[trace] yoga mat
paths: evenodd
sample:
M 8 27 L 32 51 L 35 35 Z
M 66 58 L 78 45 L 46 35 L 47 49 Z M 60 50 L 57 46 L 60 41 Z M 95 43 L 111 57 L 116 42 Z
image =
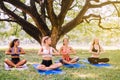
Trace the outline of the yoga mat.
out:
M 83 64 L 75 63 L 77 64 L 64 64 L 65 67 L 70 68 L 83 68 L 87 67 Z
M 90 64 L 88 60 L 86 59 L 82 59 L 84 60 L 79 60 L 85 63 L 89 63 Z
M 92 64 L 93 66 L 100 67 L 110 67 L 111 65 L 106 63 L 104 64 Z
M 37 67 L 39 64 L 33 64 L 33 68 L 34 66 L 35 70 L 37 70 L 37 72 L 41 75 L 52 75 L 61 74 L 65 73 L 60 69 L 58 68 L 51 70 L 38 70 Z
M 99 64 L 91 64 L 92 65 L 100 68 L 101 67 L 111 67 L 111 64 L 106 63 L 103 63 Z M 90 64 L 89 61 L 86 59 L 84 59 L 80 61 Z
M 19 71 L 28 69 L 27 65 L 25 64 L 21 67 L 23 68 L 10 68 L 5 62 L 4 64 L 5 70 L 19 70 Z

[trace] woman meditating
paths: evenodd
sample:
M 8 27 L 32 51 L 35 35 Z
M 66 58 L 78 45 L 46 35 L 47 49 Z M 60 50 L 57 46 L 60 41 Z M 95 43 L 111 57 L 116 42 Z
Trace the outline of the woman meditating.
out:
M 42 55 L 42 62 L 37 68 L 40 70 L 50 70 L 55 69 L 62 66 L 62 63 L 54 63 L 54 65 L 52 61 L 53 55 L 59 55 L 59 54 L 54 48 L 50 46 L 51 44 L 51 38 L 49 36 L 45 36 L 44 38 L 43 36 L 42 42 L 42 46 L 39 51 L 38 54 L 41 55 Z
M 62 59 L 59 61 L 62 62 L 64 64 L 74 64 L 80 59 L 78 57 L 72 58 L 70 56 L 71 54 L 75 54 L 76 52 L 73 48 L 69 46 L 69 39 L 68 38 L 64 38 L 63 41 L 63 45 L 60 49 L 60 52 L 62 56 Z
M 20 41 L 19 43 L 19 39 L 14 39 L 10 44 L 10 45 L 9 49 L 5 52 L 5 54 L 10 55 L 11 55 L 11 60 L 7 59 L 5 59 L 5 63 L 10 67 L 13 68 L 11 67 L 20 68 L 27 62 L 24 58 L 24 60 L 20 60 L 20 54 L 25 54 L 25 52 L 20 46 L 19 48 Z
M 88 52 L 92 53 L 92 56 L 88 58 L 88 61 L 92 64 L 104 63 L 109 62 L 109 59 L 107 58 L 99 58 L 100 55 L 103 50 L 99 43 L 99 39 L 95 38 L 93 41 L 92 46 L 91 44 L 90 51 Z

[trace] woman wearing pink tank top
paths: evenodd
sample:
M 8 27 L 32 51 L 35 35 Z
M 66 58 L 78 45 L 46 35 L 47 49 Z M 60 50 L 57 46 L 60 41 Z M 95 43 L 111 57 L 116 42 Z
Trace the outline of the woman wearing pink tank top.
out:
M 76 53 L 74 49 L 73 48 L 69 46 L 69 39 L 68 38 L 64 38 L 63 41 L 63 46 L 60 48 L 60 52 L 62 56 L 62 59 L 59 61 L 62 62 L 64 64 L 72 64 L 76 63 L 79 59 L 78 57 L 72 58 L 70 56 L 71 54 L 75 54 Z

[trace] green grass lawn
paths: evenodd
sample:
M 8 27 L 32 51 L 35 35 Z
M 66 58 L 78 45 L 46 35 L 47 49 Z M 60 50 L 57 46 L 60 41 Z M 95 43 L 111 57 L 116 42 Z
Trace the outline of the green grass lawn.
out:
M 10 57 L 5 55 L 4 52 L 4 50 L 0 50 L 0 80 L 120 80 L 120 52 L 119 50 L 111 51 L 106 51 L 105 53 L 101 54 L 101 58 L 102 56 L 110 58 L 110 62 L 108 63 L 112 64 L 112 67 L 108 68 L 99 68 L 83 63 L 88 67 L 84 68 L 77 69 L 61 67 L 62 70 L 66 72 L 65 74 L 57 75 L 49 75 L 47 76 L 43 75 L 39 75 L 36 71 L 32 66 L 31 64 L 36 63 L 40 63 L 41 61 L 41 57 L 37 55 L 37 50 L 26 50 L 27 55 L 26 53 L 23 57 L 22 55 L 21 58 L 23 58 L 27 59 L 28 62 L 27 63 L 29 68 L 28 70 L 20 71 L 5 71 L 4 69 L 4 65 L 3 65 L 5 57 L 10 58 Z M 89 51 L 77 50 L 77 56 L 81 57 L 79 58 L 81 59 L 89 57 L 91 55 L 87 52 Z M 58 56 L 53 59 L 55 60 L 61 58 Z

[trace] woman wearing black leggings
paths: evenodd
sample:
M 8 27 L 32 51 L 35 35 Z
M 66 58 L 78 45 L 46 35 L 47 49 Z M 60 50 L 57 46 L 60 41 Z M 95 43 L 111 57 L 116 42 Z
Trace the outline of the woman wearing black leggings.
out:
M 99 58 L 100 54 L 103 50 L 99 43 L 99 39 L 95 38 L 93 41 L 93 42 L 90 48 L 90 53 L 92 53 L 92 56 L 88 58 L 88 61 L 92 64 L 104 63 L 109 62 L 109 58 Z

